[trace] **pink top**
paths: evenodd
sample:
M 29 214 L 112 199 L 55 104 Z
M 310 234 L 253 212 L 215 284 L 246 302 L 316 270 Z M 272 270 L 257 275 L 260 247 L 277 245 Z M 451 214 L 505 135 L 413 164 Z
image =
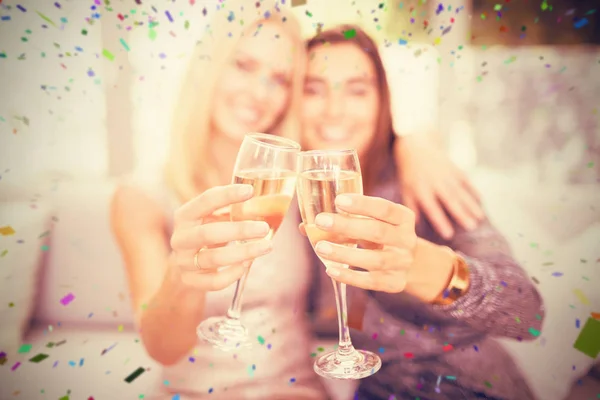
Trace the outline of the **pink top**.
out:
M 299 399 L 314 400 L 327 398 L 319 379 L 312 369 L 310 342 L 312 337 L 306 318 L 307 294 L 311 277 L 310 260 L 300 243 L 302 239 L 298 231 L 297 205 L 294 200 L 287 215 L 274 238 L 274 249 L 271 253 L 256 260 L 247 280 L 243 297 L 242 321 L 254 339 L 254 345 L 251 349 L 238 352 L 225 352 L 214 348 L 200 340 L 190 354 L 175 365 L 164 367 L 163 374 L 165 380 L 152 399 L 172 399 L 176 392 L 181 400 L 192 399 Z M 170 222 L 178 203 L 175 197 L 164 185 L 147 182 L 135 183 L 163 205 Z M 225 315 L 233 297 L 235 285 L 221 291 L 207 294 L 205 317 Z M 165 335 L 170 331 L 165 327 Z

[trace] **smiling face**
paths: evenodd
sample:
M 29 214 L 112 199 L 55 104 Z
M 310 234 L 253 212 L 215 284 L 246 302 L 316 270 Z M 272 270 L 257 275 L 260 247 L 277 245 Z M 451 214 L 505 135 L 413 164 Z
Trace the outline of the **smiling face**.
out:
M 267 22 L 249 30 L 239 42 L 232 56 L 225 65 L 215 89 L 215 94 L 212 112 L 212 126 L 217 133 L 240 142 L 247 132 L 269 132 L 280 121 L 290 100 L 291 87 L 294 61 L 294 43 L 281 26 L 275 23 Z
M 321 44 L 312 48 L 309 54 L 309 60 L 304 90 L 303 109 L 303 121 L 304 127 L 303 138 L 305 146 L 311 149 L 340 149 L 355 148 L 360 155 L 364 155 L 374 138 L 379 117 L 380 101 L 375 66 L 366 53 L 353 43 L 338 43 L 334 44 Z

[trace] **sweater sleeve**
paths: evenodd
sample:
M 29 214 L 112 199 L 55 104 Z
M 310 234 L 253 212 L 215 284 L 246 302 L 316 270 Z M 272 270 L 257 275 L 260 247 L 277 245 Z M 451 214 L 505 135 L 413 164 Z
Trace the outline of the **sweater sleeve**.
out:
M 543 302 L 539 292 L 524 270 L 512 256 L 508 243 L 498 230 L 493 227 L 489 221 L 485 220 L 474 231 L 457 230 L 455 236 L 446 244 L 466 260 L 470 274 L 470 287 L 466 294 L 450 305 L 432 307 L 445 314 L 467 323 L 475 329 L 491 335 L 526 340 L 531 340 L 539 336 L 545 312 Z

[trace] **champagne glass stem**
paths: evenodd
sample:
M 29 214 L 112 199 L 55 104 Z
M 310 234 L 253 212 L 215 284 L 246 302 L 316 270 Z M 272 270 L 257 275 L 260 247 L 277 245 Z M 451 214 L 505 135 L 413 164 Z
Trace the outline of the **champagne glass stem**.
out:
M 344 356 L 352 354 L 354 350 L 351 340 L 348 325 L 346 290 L 346 284 L 344 284 L 332 279 L 332 281 L 336 298 L 336 303 L 339 331 L 339 342 L 338 353 L 340 356 Z
M 234 320 L 239 321 L 241 315 L 242 303 L 242 296 L 246 281 L 249 273 L 249 269 L 244 272 L 241 278 L 237 281 L 235 290 L 231 305 L 227 312 L 227 318 L 230 320 Z

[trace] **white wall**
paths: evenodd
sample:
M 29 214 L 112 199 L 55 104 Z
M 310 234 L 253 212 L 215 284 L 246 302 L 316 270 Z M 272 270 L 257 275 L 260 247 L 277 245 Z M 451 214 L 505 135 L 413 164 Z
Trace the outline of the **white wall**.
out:
M 24 0 L 17 3 L 28 11 L 23 12 L 16 8 L 16 2 L 12 6 L 2 5 L 0 16 L 10 16 L 10 20 L 0 21 L 0 51 L 6 53 L 6 58 L 0 58 L 0 123 L 0 173 L 5 178 L 19 180 L 34 178 L 52 170 L 84 177 L 106 174 L 107 161 L 104 90 L 106 83 L 106 70 L 115 67 L 101 55 L 102 48 L 100 26 L 97 22 L 91 26 L 84 20 L 91 15 L 90 2 L 61 2 L 62 9 L 58 9 L 52 2 L 41 2 L 33 0 Z M 55 23 L 54 27 L 38 15 L 37 10 Z M 92 71 L 96 76 L 88 77 L 88 71 Z M 81 33 L 82 29 L 87 29 L 87 36 Z M 27 118 L 28 124 L 23 123 L 23 118 Z

